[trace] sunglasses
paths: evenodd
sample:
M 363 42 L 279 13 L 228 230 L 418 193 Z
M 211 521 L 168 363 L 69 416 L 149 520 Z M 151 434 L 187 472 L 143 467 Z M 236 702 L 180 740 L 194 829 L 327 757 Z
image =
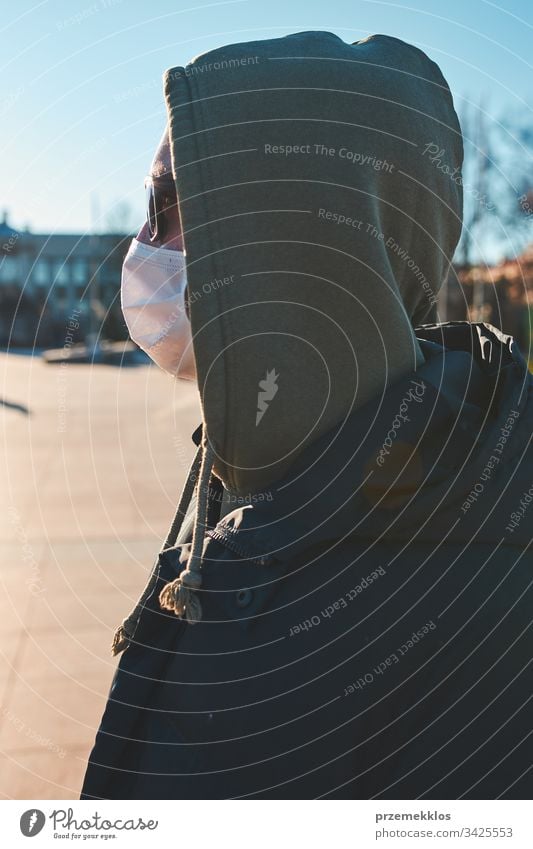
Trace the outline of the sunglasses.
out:
M 168 231 L 169 221 L 175 220 L 178 201 L 174 180 L 171 173 L 157 177 L 149 176 L 144 179 L 147 223 L 151 241 L 162 241 Z M 172 211 L 173 215 L 168 214 Z

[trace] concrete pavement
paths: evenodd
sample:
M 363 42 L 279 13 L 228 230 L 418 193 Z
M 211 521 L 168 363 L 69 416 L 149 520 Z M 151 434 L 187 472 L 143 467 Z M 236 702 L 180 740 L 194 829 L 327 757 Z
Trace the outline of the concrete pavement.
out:
M 47 366 L 39 357 L 0 353 L 0 421 L 4 470 L 0 514 L 0 798 L 70 799 L 78 797 L 85 766 L 116 664 L 109 650 L 114 629 L 139 596 L 169 526 L 194 449 L 190 435 L 201 420 L 196 385 L 174 380 L 152 365 L 124 368 L 84 365 Z

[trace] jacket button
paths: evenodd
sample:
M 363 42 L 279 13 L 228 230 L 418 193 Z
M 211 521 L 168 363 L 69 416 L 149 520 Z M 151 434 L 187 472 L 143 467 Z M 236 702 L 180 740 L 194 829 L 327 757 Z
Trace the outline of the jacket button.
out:
M 235 600 L 238 607 L 242 608 L 248 606 L 252 600 L 253 594 L 250 589 L 242 589 L 236 592 Z

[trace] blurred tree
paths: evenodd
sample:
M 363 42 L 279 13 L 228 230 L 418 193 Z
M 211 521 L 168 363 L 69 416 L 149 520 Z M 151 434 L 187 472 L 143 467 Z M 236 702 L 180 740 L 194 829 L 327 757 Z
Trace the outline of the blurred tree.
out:
M 477 106 L 467 101 L 461 116 L 465 153 L 463 169 L 464 221 L 463 233 L 457 252 L 457 260 L 463 266 L 485 265 L 505 256 L 517 256 L 533 239 L 533 115 L 525 108 L 520 112 L 508 109 L 498 117 L 490 117 L 486 107 L 486 99 Z
M 118 200 L 111 208 L 106 215 L 105 222 L 106 229 L 108 233 L 125 234 L 132 234 L 135 228 L 135 223 L 132 205 L 126 200 Z

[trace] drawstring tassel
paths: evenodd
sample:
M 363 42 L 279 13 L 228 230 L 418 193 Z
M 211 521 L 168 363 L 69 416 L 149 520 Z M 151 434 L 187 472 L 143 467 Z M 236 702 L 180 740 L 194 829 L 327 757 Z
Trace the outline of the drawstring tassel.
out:
M 191 625 L 202 620 L 202 610 L 201 603 L 196 591 L 201 589 L 202 583 L 201 563 L 207 522 L 207 515 L 209 496 L 209 485 L 214 459 L 214 451 L 205 435 L 205 449 L 203 455 L 198 482 L 196 511 L 196 515 L 191 546 L 191 551 L 187 567 L 180 576 L 165 585 L 159 595 L 160 608 L 174 612 L 176 616 L 186 619 Z
M 114 635 L 111 648 L 112 654 L 114 656 L 118 655 L 121 652 L 128 646 L 130 641 L 123 625 L 120 625 L 117 629 Z
M 161 608 L 174 612 L 178 617 L 184 617 L 191 622 L 201 621 L 202 615 L 201 605 L 198 596 L 192 591 L 200 589 L 202 582 L 202 575 L 198 572 L 192 572 L 187 568 L 180 576 L 171 582 L 166 584 L 159 595 L 159 599 Z

